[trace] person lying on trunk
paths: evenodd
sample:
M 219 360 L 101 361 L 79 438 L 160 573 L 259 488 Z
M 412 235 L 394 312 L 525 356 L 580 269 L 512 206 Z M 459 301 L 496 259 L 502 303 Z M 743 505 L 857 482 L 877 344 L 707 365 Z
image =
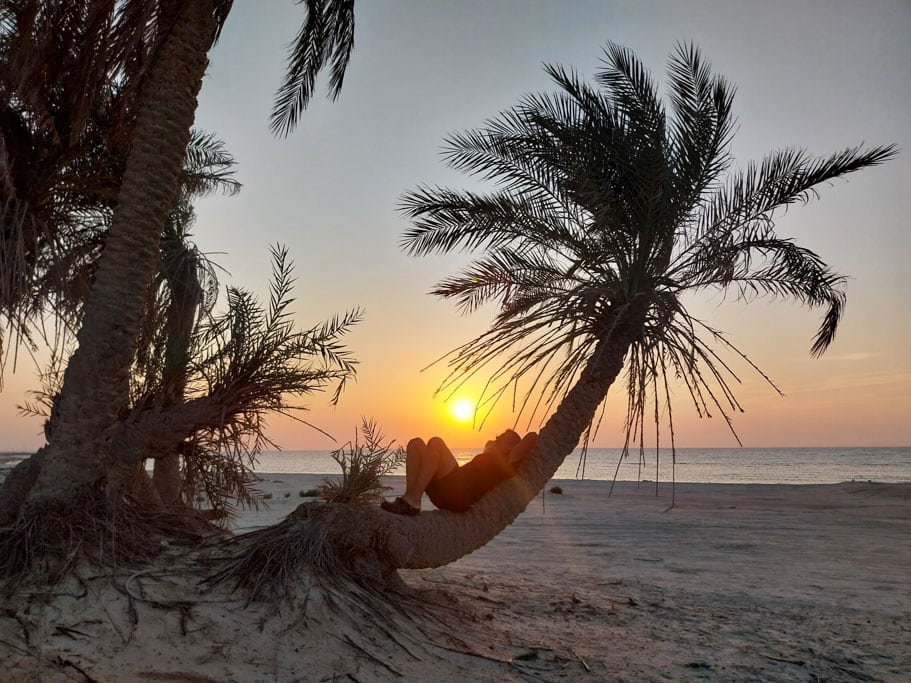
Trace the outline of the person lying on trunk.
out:
M 537 443 L 537 433 L 531 432 L 522 438 L 514 430 L 507 430 L 485 445 L 484 451 L 460 467 L 449 448 L 441 438 L 435 436 L 425 443 L 421 438 L 414 438 L 408 443 L 406 451 L 406 488 L 404 494 L 393 501 L 383 501 L 381 508 L 395 514 L 416 515 L 420 512 L 422 498 L 425 491 L 436 508 L 460 512 L 464 511 L 483 497 L 485 493 L 516 474 L 518 464 L 530 453 Z

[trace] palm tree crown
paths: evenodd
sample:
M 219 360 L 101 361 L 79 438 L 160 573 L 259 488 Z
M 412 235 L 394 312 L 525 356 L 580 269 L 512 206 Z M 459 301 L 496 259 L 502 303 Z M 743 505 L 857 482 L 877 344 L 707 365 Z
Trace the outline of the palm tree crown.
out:
M 826 310 L 811 350 L 819 356 L 833 340 L 845 303 L 844 277 L 832 271 L 816 254 L 775 233 L 775 217 L 782 207 L 814 198 L 819 184 L 891 158 L 895 147 L 853 148 L 817 160 L 801 150 L 781 150 L 742 170 L 731 171 L 732 103 L 734 90 L 724 78 L 714 75 L 693 45 L 678 45 L 668 62 L 669 112 L 642 64 L 628 49 L 609 43 L 594 88 L 572 71 L 554 65 L 545 68 L 560 90 L 553 94 L 528 96 L 478 130 L 450 136 L 443 154 L 449 166 L 497 184 L 488 194 L 425 186 L 405 195 L 401 209 L 415 223 L 404 235 L 403 246 L 412 256 L 461 250 L 479 254 L 463 271 L 438 283 L 433 294 L 454 299 L 468 312 L 487 302 L 497 302 L 498 313 L 488 331 L 447 355 L 452 371 L 441 388 L 452 387 L 482 369 L 490 372 L 486 395 L 490 404 L 527 379 L 521 410 L 550 409 L 577 380 L 584 367 L 608 345 L 625 347 L 628 400 L 627 439 L 642 435 L 647 398 L 670 409 L 668 382 L 682 382 L 700 414 L 720 413 L 730 424 L 729 414 L 740 407 L 729 386 L 736 376 L 718 353 L 724 347 L 750 362 L 717 331 L 691 316 L 682 302 L 684 293 L 709 289 L 728 290 L 747 300 L 760 296 L 784 297 Z

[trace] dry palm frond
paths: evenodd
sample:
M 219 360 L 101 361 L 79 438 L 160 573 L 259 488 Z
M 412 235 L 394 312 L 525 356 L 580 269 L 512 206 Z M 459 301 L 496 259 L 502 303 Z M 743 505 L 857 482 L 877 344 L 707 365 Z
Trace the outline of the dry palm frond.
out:
M 284 594 L 300 579 L 303 572 L 308 572 L 326 585 L 344 581 L 354 582 L 371 590 L 383 590 L 401 585 L 394 566 L 385 558 L 383 533 L 389 528 L 384 515 L 376 505 L 307 502 L 301 505 L 278 524 L 235 537 L 226 543 L 227 555 L 217 559 L 217 568 L 207 581 L 212 584 L 228 583 L 235 589 L 244 589 L 251 599 Z
M 212 584 L 232 583 L 234 589 L 246 588 L 252 600 L 263 594 L 286 590 L 289 584 L 298 579 L 300 570 L 305 567 L 322 576 L 332 576 L 342 571 L 344 566 L 328 541 L 328 528 L 325 522 L 326 509 L 319 504 L 305 503 L 298 508 L 292 516 L 275 525 L 237 537 L 228 543 L 229 557 L 209 579 Z
M 386 588 L 397 583 L 393 568 L 385 566 L 373 543 L 376 539 L 369 529 L 371 514 L 377 510 L 375 505 L 386 488 L 380 480 L 401 466 L 405 457 L 403 448 L 393 449 L 393 442 L 386 442 L 375 420 L 363 419 L 359 436 L 331 454 L 343 471 L 339 481 L 326 480 L 317 490 L 325 503 L 304 503 L 279 524 L 238 537 L 229 543 L 231 554 L 221 562 L 221 567 L 209 580 L 214 583 L 232 582 L 235 588 L 245 588 L 253 600 L 261 595 L 287 591 L 305 569 L 321 581 L 334 581 L 344 577 L 371 588 Z

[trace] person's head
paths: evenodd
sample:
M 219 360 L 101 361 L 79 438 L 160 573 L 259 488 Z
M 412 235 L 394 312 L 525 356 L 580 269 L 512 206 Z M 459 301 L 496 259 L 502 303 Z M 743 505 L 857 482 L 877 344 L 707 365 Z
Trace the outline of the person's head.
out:
M 521 441 L 521 437 L 514 430 L 508 429 L 492 440 L 487 442 L 484 450 L 489 451 L 494 450 L 502 453 L 507 454 Z

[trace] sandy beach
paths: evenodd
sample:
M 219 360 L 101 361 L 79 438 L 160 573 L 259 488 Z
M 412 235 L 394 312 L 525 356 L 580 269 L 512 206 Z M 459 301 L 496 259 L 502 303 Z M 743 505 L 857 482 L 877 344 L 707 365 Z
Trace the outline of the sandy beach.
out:
M 674 508 L 669 485 L 620 483 L 608 497 L 609 482 L 557 481 L 563 492 L 536 499 L 519 519 L 488 546 L 445 568 L 401 573 L 420 603 L 433 615 L 437 626 L 426 631 L 396 627 L 367 637 L 371 647 L 359 653 L 332 631 L 332 609 L 321 619 L 301 616 L 293 599 L 276 615 L 256 612 L 264 607 L 215 601 L 172 578 L 172 591 L 185 591 L 183 610 L 165 609 L 168 600 L 147 598 L 155 590 L 145 577 L 130 576 L 133 613 L 129 620 L 113 605 L 105 616 L 62 607 L 34 609 L 17 620 L 32 619 L 41 637 L 22 644 L 21 629 L 8 613 L 0 623 L 0 652 L 7 661 L 7 680 L 28 680 L 28 664 L 39 656 L 47 665 L 43 680 L 182 681 L 440 680 L 446 681 L 908 681 L 911 670 L 911 484 L 850 483 L 814 486 L 677 484 Z M 323 475 L 265 474 L 259 484 L 269 508 L 243 512 L 234 522 L 239 532 L 270 524 L 290 512 Z M 320 637 L 321 627 L 336 637 Z
M 585 661 L 569 678 L 586 674 L 592 680 L 910 680 L 911 667 L 911 485 L 852 483 L 813 486 L 678 484 L 672 510 L 670 484 L 648 484 L 618 483 L 609 496 L 609 482 L 557 481 L 564 494 L 548 494 L 532 503 L 523 515 L 492 543 L 447 568 L 403 573 L 413 587 L 445 590 L 461 608 L 477 613 L 494 642 L 517 644 L 504 654 L 512 658 L 533 652 L 538 654 L 522 662 L 529 675 L 559 678 L 560 665 Z M 242 530 L 282 517 L 320 477 L 263 474 L 263 488 L 273 494 L 269 510 L 245 513 L 237 522 Z

